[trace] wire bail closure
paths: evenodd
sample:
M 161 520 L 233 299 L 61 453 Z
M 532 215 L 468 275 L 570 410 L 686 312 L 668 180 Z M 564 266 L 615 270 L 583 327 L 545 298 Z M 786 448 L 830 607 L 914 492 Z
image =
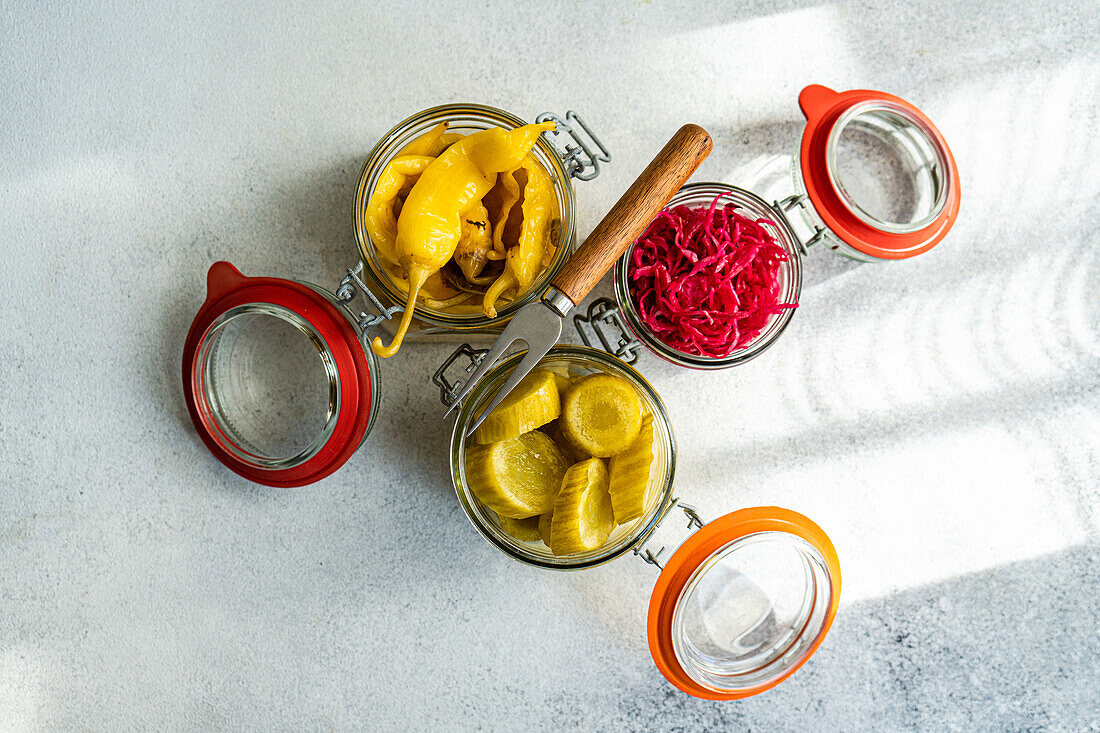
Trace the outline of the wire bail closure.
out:
M 807 194 L 795 194 L 778 201 L 774 201 L 772 207 L 779 218 L 793 237 L 802 255 L 806 255 L 809 248 L 822 242 L 826 235 L 826 229 L 819 225 L 813 224 L 813 235 L 805 242 L 796 230 L 786 213 L 799 206 L 805 212 L 810 205 Z M 838 249 L 834 245 L 831 249 Z
M 662 570 L 664 569 L 664 560 L 661 555 L 668 549 L 663 545 L 655 552 L 649 549 L 646 545 L 653 534 L 663 523 L 671 512 L 678 507 L 687 517 L 687 529 L 693 532 L 703 527 L 705 523 L 695 507 L 682 501 L 678 498 L 673 498 L 668 506 L 654 524 L 648 533 L 639 538 L 632 552 L 636 556 L 641 557 L 646 563 L 651 564 Z
M 607 163 L 611 162 L 611 154 L 578 114 L 571 110 L 566 113 L 564 118 L 552 112 L 544 112 L 535 119 L 537 123 L 552 121 L 558 127 L 551 133 L 543 133 L 549 140 L 554 141 L 549 135 L 567 135 L 575 144 L 565 143 L 564 151 L 556 145 L 568 173 L 579 180 L 588 181 L 600 175 L 600 162 Z
M 396 306 L 385 307 L 364 283 L 360 277 L 364 269 L 364 264 L 361 259 L 355 268 L 347 268 L 346 274 L 339 284 L 335 292 L 336 299 L 341 305 L 348 306 L 353 301 L 357 294 L 362 294 L 374 307 L 379 312 L 372 315 L 362 310 L 356 317 L 356 323 L 361 331 L 361 340 L 365 349 L 370 349 L 369 331 L 389 319 L 395 314 L 402 311 L 402 307 Z
M 463 371 L 467 376 L 476 369 L 490 349 L 474 349 L 469 343 L 464 343 L 457 348 L 441 365 L 434 373 L 432 380 L 440 389 L 440 399 L 444 406 L 449 408 L 453 405 L 458 394 L 464 384 L 464 380 L 451 382 L 445 376 L 446 371 L 458 360 L 464 356 L 468 358 L 469 362 Z
M 640 341 L 634 338 L 622 317 L 619 307 L 615 302 L 607 298 L 599 298 L 590 305 L 585 315 L 577 314 L 573 316 L 574 326 L 583 344 L 590 347 L 595 347 L 582 325 L 587 324 L 598 338 L 600 348 L 629 364 L 636 362 L 643 345 Z M 607 331 L 614 329 L 609 339 Z M 616 339 L 613 347 L 611 338 Z M 601 323 L 612 328 L 601 326 Z

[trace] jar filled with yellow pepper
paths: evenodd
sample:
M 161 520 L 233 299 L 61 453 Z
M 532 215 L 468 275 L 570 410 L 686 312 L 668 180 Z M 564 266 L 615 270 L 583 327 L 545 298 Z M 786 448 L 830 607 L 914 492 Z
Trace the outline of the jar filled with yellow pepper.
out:
M 600 162 L 610 161 L 609 153 L 572 111 L 563 118 L 544 113 L 533 125 L 506 111 L 479 105 L 468 104 L 433 107 L 398 123 L 374 148 L 361 171 L 355 198 L 355 232 L 368 284 L 389 306 L 406 312 L 380 326 L 389 336 L 376 339 L 373 348 L 379 356 L 393 355 L 405 337 L 412 339 L 458 333 L 468 340 L 474 331 L 493 337 L 519 307 L 539 297 L 575 246 L 576 230 L 573 179 L 589 180 L 598 174 Z M 410 292 L 414 293 L 415 304 L 410 308 Z

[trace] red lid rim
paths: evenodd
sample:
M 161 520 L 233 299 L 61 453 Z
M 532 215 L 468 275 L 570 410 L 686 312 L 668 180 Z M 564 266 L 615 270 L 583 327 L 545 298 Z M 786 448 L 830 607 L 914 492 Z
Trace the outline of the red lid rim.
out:
M 211 267 L 208 276 L 208 296 L 192 323 L 185 344 L 182 362 L 184 395 L 190 417 L 203 442 L 219 461 L 242 477 L 267 486 L 286 488 L 310 484 L 330 475 L 346 462 L 362 442 L 374 417 L 374 384 L 372 378 L 376 371 L 350 322 L 322 293 L 302 283 L 276 278 L 247 278 L 228 262 L 218 262 Z M 213 333 L 246 306 L 267 306 L 268 314 L 283 318 L 299 329 L 306 325 L 327 347 L 326 357 L 335 376 L 337 413 L 316 444 L 292 459 L 277 461 L 250 455 L 246 449 L 234 449 L 234 443 L 219 425 L 203 389 L 204 347 Z

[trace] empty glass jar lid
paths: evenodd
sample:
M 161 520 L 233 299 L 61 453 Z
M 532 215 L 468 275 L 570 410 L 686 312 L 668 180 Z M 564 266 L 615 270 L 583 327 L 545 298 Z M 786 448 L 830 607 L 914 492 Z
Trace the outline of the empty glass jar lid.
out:
M 356 324 L 341 311 L 333 296 L 319 288 L 291 280 L 245 277 L 228 262 L 217 262 L 208 271 L 208 294 L 189 331 L 183 354 L 183 384 L 188 411 L 204 443 L 220 461 L 245 478 L 270 486 L 299 486 L 317 481 L 339 468 L 362 443 L 377 410 L 377 370 L 372 353 L 362 347 Z
M 764 692 L 790 676 L 814 653 L 826 635 L 838 608 L 841 581 L 839 563 L 831 541 L 817 525 L 799 513 L 775 507 L 760 507 L 736 511 L 698 529 L 669 559 L 654 588 L 649 611 L 649 644 L 655 662 L 663 675 L 683 692 L 707 699 L 737 699 Z
M 855 90 L 839 93 L 820 85 L 811 85 L 801 91 L 798 102 L 807 118 L 799 160 L 804 185 L 812 205 L 827 227 L 847 244 L 869 256 L 893 260 L 923 253 L 940 241 L 957 219 L 961 194 L 957 167 L 946 141 L 930 120 L 917 108 L 898 97 L 879 91 Z

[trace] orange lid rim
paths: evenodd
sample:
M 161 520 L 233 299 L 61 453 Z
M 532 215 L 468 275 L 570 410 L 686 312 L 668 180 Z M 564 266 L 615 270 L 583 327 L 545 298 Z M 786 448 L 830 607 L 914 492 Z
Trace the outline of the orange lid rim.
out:
M 838 608 L 841 586 L 841 575 L 838 557 L 832 543 L 822 529 L 806 517 L 796 512 L 778 507 L 756 507 L 735 511 L 707 524 L 692 535 L 679 547 L 666 564 L 655 585 L 651 598 L 647 622 L 647 633 L 651 654 L 655 664 L 666 679 L 681 691 L 698 698 L 718 701 L 742 699 L 767 691 L 790 677 L 816 652 L 830 629 Z M 765 683 L 734 691 L 714 689 L 700 684 L 684 669 L 675 653 L 672 637 L 672 618 L 681 594 L 696 569 L 714 554 L 738 539 L 753 534 L 770 531 L 787 533 L 802 538 L 822 554 L 832 584 L 828 610 L 817 637 L 800 660 L 778 677 Z
M 807 194 L 817 213 L 833 233 L 857 251 L 881 259 L 904 259 L 924 253 L 940 242 L 951 228 L 958 217 L 961 199 L 961 188 L 956 162 L 944 137 L 928 117 L 910 103 L 896 96 L 873 90 L 856 90 L 837 92 L 821 85 L 809 85 L 799 95 L 799 104 L 808 121 L 801 141 L 800 160 L 803 181 Z M 944 157 L 946 194 L 943 207 L 939 214 L 923 228 L 910 232 L 889 232 L 871 226 L 847 206 L 828 168 L 827 157 L 828 144 L 834 128 L 841 117 L 855 106 L 873 102 L 884 103 L 899 109 L 919 122 Z

